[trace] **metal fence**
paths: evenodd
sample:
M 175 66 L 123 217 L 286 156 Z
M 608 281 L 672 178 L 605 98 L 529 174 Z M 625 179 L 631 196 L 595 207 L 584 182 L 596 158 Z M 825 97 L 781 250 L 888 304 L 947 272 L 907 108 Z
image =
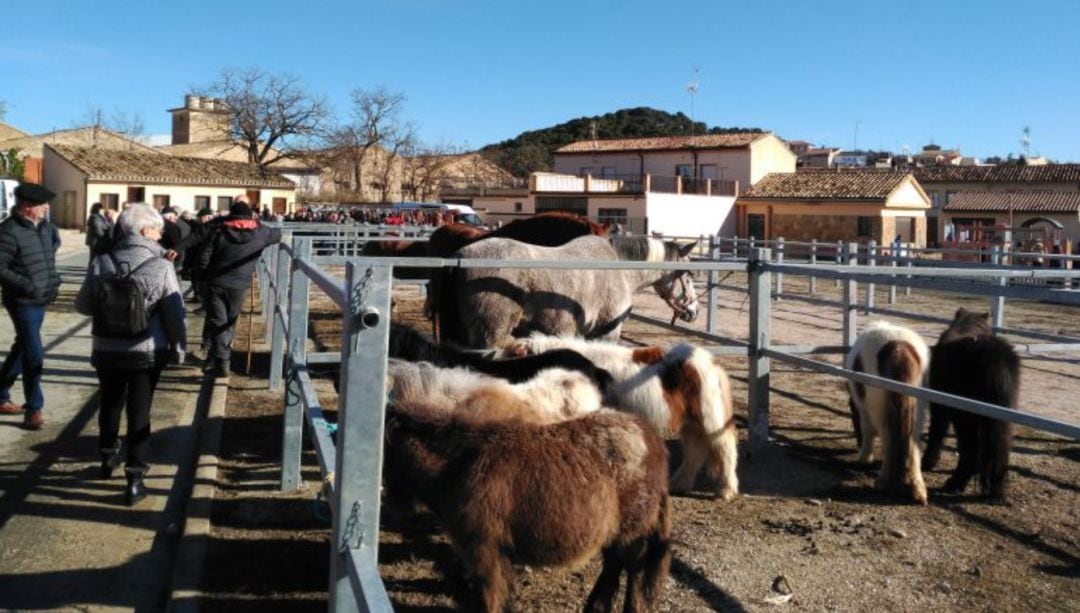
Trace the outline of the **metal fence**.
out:
M 550 269 L 682 269 L 708 273 L 707 303 L 710 332 L 678 330 L 710 343 L 712 352 L 745 355 L 748 361 L 748 423 L 750 452 L 769 444 L 770 362 L 776 360 L 814 371 L 908 394 L 917 398 L 1079 440 L 1079 425 L 888 380 L 807 358 L 806 354 L 845 352 L 855 339 L 858 305 L 855 300 L 857 283 L 881 283 L 979 295 L 995 300 L 1011 297 L 1080 305 L 1080 292 L 1061 288 L 1011 286 L 1011 279 L 1065 276 L 1074 282 L 1080 278 L 1080 271 L 1021 270 L 1001 268 L 907 268 L 901 273 L 872 261 L 859 265 L 856 244 L 842 246 L 843 265 L 777 261 L 768 249 L 754 247 L 745 261 L 720 256 L 720 240 L 710 242 L 710 260 L 684 263 L 469 260 L 426 258 L 367 258 L 314 256 L 312 244 L 327 237 L 292 236 L 290 241 L 264 250 L 259 266 L 264 314 L 270 318 L 267 335 L 271 347 L 270 388 L 285 387 L 281 488 L 294 489 L 300 485 L 300 461 L 305 424 L 315 449 L 321 472 L 328 486 L 332 517 L 329 603 L 331 611 L 391 609 L 377 566 L 387 350 L 393 267 L 539 268 Z M 771 340 L 771 308 L 775 298 L 774 279 L 783 274 L 834 279 L 842 285 L 842 345 L 829 347 L 778 346 Z M 719 336 L 710 330 L 716 313 L 715 276 L 724 273 L 745 272 L 750 304 L 749 343 Z M 314 283 L 341 309 L 343 328 L 340 353 L 307 354 L 310 284 Z M 311 381 L 308 365 L 340 362 L 336 438 L 332 434 Z M 345 265 L 344 282 L 329 275 L 323 265 Z M 1078 350 L 1080 339 L 1065 339 L 1054 347 Z M 661 326 L 670 324 L 638 317 Z

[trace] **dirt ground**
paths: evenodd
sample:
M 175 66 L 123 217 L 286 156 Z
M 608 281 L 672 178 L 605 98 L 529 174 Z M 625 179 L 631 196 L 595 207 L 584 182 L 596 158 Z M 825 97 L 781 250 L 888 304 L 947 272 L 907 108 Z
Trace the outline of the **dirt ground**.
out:
M 773 362 L 771 403 L 772 446 L 751 456 L 741 449 L 739 471 L 742 495 L 727 504 L 712 500 L 703 478 L 692 495 L 673 498 L 674 557 L 661 609 L 669 611 L 799 609 L 816 610 L 1080 610 L 1080 443 L 1020 428 L 1012 456 L 1009 503 L 992 506 L 972 496 L 932 496 L 927 508 L 898 503 L 872 491 L 875 468 L 857 464 L 843 381 Z M 305 453 L 305 487 L 289 495 L 277 492 L 282 394 L 265 391 L 265 378 L 233 375 L 221 454 L 225 469 L 219 476 L 207 570 L 206 609 L 297 610 L 324 609 L 328 570 L 328 531 L 314 504 L 319 477 L 311 450 Z M 453 609 L 455 556 L 432 516 L 398 517 L 386 512 L 380 540 L 380 570 L 397 611 Z M 1080 391 L 1080 362 L 1075 355 L 1025 355 L 1021 406 L 1075 424 L 1075 397 Z M 600 567 L 596 560 L 577 570 L 518 568 L 512 603 L 513 610 L 558 611 L 580 609 Z M 773 339 L 775 343 L 840 344 L 840 311 L 785 299 L 773 305 Z M 1006 326 L 1075 336 L 1080 330 L 1080 311 L 1061 307 L 1008 302 Z M 920 292 L 900 298 L 896 309 L 948 317 L 959 304 L 981 309 L 986 301 Z M 720 332 L 746 339 L 746 294 L 721 291 Z M 724 360 L 734 383 L 741 438 L 745 438 L 746 360 L 732 357 Z M 631 343 L 666 344 L 680 340 L 678 335 L 632 321 L 623 334 Z M 312 316 L 315 346 L 336 346 L 340 335 L 337 316 L 329 312 Z M 420 302 L 413 289 L 404 289 L 396 295 L 396 319 L 418 323 Z M 955 454 L 945 453 L 939 469 L 925 476 L 931 490 L 941 485 L 955 464 Z M 663 303 L 643 294 L 637 310 L 663 316 Z M 325 380 L 318 385 L 324 406 L 334 407 L 333 391 Z M 943 327 L 938 324 L 915 324 L 932 341 Z M 256 347 L 255 375 L 265 370 L 264 348 Z M 831 283 L 818 285 L 825 297 L 837 296 Z M 806 288 L 788 280 L 784 289 L 798 293 Z M 679 459 L 678 443 L 670 443 L 673 466 Z M 694 327 L 703 327 L 704 312 Z

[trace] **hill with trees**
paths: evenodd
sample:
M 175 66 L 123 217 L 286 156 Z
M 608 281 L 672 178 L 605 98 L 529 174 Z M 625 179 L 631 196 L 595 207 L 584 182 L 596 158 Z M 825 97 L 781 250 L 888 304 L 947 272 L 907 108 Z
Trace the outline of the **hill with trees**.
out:
M 512 139 L 481 148 L 481 153 L 518 177 L 527 177 L 531 172 L 551 170 L 553 162 L 553 151 L 572 142 L 594 138 L 603 140 L 614 139 L 713 134 L 740 132 L 762 132 L 757 128 L 733 128 L 709 127 L 703 122 L 695 122 L 681 112 L 674 114 L 647 107 L 628 108 L 598 116 L 577 118 L 551 127 L 525 132 Z

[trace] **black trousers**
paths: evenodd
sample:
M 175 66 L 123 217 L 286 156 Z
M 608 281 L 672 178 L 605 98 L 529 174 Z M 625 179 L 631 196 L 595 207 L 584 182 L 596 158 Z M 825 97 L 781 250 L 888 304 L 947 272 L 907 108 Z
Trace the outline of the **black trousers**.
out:
M 128 449 L 125 471 L 129 473 L 142 474 L 149 468 L 148 459 L 150 444 L 150 412 L 153 396 L 163 367 L 153 367 L 148 369 L 130 370 L 97 370 L 100 385 L 101 403 L 98 417 L 99 425 L 99 448 L 102 454 L 108 454 L 117 449 L 121 414 L 126 412 Z
M 223 361 L 229 361 L 231 354 L 231 347 L 235 334 L 235 327 L 241 311 L 248 288 L 231 288 L 208 284 L 206 288 L 205 320 L 206 324 L 203 337 L 209 336 L 210 342 L 208 357 Z

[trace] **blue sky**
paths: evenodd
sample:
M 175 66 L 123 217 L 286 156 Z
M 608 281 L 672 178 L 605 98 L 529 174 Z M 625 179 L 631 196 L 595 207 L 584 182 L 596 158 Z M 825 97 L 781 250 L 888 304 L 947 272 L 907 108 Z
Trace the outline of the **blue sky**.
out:
M 691 101 L 685 87 L 696 75 L 695 118 L 711 125 L 762 127 L 785 138 L 841 147 L 858 147 L 915 150 L 930 141 L 977 156 L 1019 153 L 1022 127 L 1031 126 L 1031 151 L 1062 161 L 1080 161 L 1080 3 L 1074 0 L 869 2 L 839 0 L 642 2 L 634 0 L 457 1 L 453 0 L 254 1 L 40 0 L 30 10 L 8 11 L 0 50 L 7 123 L 34 133 L 74 126 L 93 104 L 110 113 L 139 114 L 149 134 L 169 133 L 169 109 L 180 105 L 190 86 L 211 83 L 223 67 L 254 67 L 299 75 L 309 90 L 326 96 L 339 116 L 347 113 L 351 89 L 384 86 L 407 95 L 405 113 L 426 143 L 475 148 L 567 120 L 640 105 L 690 115 Z

